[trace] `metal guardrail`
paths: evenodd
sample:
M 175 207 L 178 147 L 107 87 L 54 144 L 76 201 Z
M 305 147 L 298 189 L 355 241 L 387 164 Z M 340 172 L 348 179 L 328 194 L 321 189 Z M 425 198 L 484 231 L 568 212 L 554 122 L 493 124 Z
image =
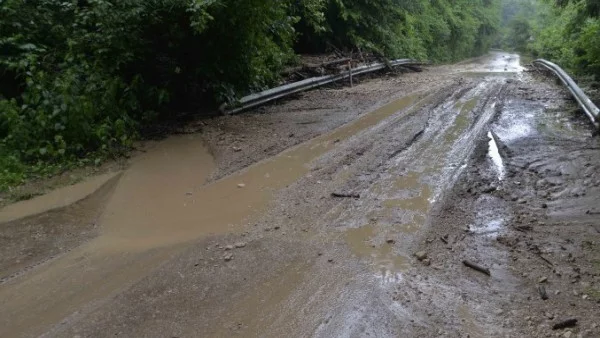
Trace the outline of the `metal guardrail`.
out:
M 246 96 L 239 100 L 239 106 L 229 109 L 225 108 L 225 114 L 236 114 L 248 109 L 255 107 L 286 96 L 311 89 L 354 76 L 377 71 L 386 68 L 388 64 L 382 63 L 373 63 L 375 64 L 366 65 L 351 69 L 351 71 L 338 74 L 311 78 L 285 85 Z M 419 65 L 423 63 L 410 59 L 398 59 L 388 63 L 393 67 L 404 65 Z
M 567 87 L 574 97 L 582 109 L 590 119 L 596 128 L 600 128 L 600 110 L 578 86 L 570 76 L 561 68 L 557 65 L 549 61 L 542 59 L 538 59 L 533 62 L 534 64 L 539 65 L 553 72 L 563 83 Z

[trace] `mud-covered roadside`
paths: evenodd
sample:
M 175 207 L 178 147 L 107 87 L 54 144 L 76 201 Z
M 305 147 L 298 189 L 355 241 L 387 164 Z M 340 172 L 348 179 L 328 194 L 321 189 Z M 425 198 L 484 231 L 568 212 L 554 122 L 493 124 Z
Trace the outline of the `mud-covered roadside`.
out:
M 504 335 L 528 337 L 600 337 L 600 223 L 600 139 L 591 137 L 593 131 L 582 113 L 578 112 L 567 92 L 554 84 L 552 78 L 524 76 L 520 81 L 510 81 L 507 91 L 508 100 L 499 110 L 494 122 L 490 126 L 491 133 L 481 139 L 466 171 L 438 209 L 419 249 L 428 253 L 432 266 L 420 266 L 419 273 L 437 281 L 435 286 L 446 294 L 425 291 L 415 305 L 434 308 L 429 320 L 437 326 L 471 337 Z M 464 306 L 456 312 L 448 315 L 440 298 L 457 297 Z M 489 269 L 490 276 L 465 266 L 464 259 Z M 570 323 L 564 328 L 552 329 L 561 323 Z M 400 299 L 407 301 L 400 287 Z
M 496 104 L 505 98 L 505 79 L 499 78 L 448 76 L 444 85 L 414 93 L 408 92 L 400 99 L 374 110 L 362 118 L 233 175 L 234 182 L 248 183 L 228 198 L 223 210 L 227 211 L 239 203 L 254 203 L 243 196 L 249 191 L 256 194 L 269 188 L 268 178 L 287 182 L 274 195 L 267 209 L 234 234 L 208 236 L 191 244 L 189 248 L 103 305 L 82 311 L 54 327 L 51 336 L 91 336 L 104 335 L 141 336 L 155 333 L 178 336 L 258 336 L 262 337 L 305 336 L 436 336 L 441 328 L 453 333 L 452 328 L 430 326 L 419 317 L 432 307 L 401 303 L 396 289 L 409 280 L 411 285 L 402 289 L 417 298 L 424 278 L 413 266 L 419 262 L 412 258 L 413 249 L 426 227 L 430 210 L 445 189 L 452 185 L 474 143 L 474 139 L 490 121 Z M 331 193 L 348 194 L 351 198 L 335 197 Z M 449 317 L 444 311 L 439 317 L 442 322 Z
M 364 77 L 356 79 L 353 87 L 348 87 L 347 83 L 335 85 L 299 94 L 295 97 L 262 107 L 246 113 L 232 116 L 224 116 L 198 122 L 196 126 L 201 132 L 206 143 L 214 157 L 217 168 L 211 179 L 217 179 L 237 171 L 251 164 L 275 155 L 288 148 L 332 130 L 386 104 L 411 93 L 426 90 L 433 91 L 457 80 L 460 75 L 440 77 L 439 73 L 448 71 L 446 66 L 439 66 L 417 73 L 402 70 L 392 73 L 387 73 L 380 77 Z

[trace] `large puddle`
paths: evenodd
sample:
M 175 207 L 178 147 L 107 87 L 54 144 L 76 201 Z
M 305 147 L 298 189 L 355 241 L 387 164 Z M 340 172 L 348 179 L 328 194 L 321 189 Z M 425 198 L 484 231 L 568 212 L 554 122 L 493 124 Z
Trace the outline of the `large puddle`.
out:
M 424 96 L 418 94 L 402 98 L 366 115 L 355 122 L 341 127 L 331 133 L 314 139 L 250 167 L 238 173 L 206 186 L 202 183 L 212 169 L 212 161 L 206 150 L 199 146 L 201 142 L 186 138 L 172 139 L 163 143 L 150 154 L 134 164 L 124 176 L 101 221 L 106 231 L 105 239 L 116 249 L 123 246 L 128 250 L 145 249 L 185 242 L 206 234 L 226 233 L 237 229 L 259 215 L 273 198 L 276 191 L 294 182 L 309 171 L 311 162 L 335 147 L 337 143 L 353 136 L 361 131 L 374 126 L 386 118 L 415 104 Z
M 49 193 L 32 199 L 15 203 L 0 209 L 0 223 L 8 222 L 30 216 L 43 213 L 47 211 L 68 206 L 81 200 L 89 196 L 120 173 L 116 172 L 111 172 L 105 174 L 93 177 L 77 184 L 60 188 Z

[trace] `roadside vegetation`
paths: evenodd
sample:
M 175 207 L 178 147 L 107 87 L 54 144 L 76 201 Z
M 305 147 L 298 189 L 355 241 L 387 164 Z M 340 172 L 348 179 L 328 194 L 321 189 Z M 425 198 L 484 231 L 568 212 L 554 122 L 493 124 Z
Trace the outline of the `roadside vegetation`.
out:
M 277 84 L 283 68 L 296 62 L 298 53 L 319 54 L 333 51 L 369 53 L 384 58 L 407 57 L 447 62 L 478 55 L 486 51 L 494 40 L 500 24 L 500 0 L 383 0 L 379 1 L 361 0 L 65 0 L 1 0 L 0 5 L 0 193 L 33 178 L 51 175 L 73 166 L 97 164 L 110 156 L 118 156 L 127 151 L 144 127 L 184 112 L 195 112 L 233 101 L 245 94 Z
M 600 81 L 600 2 L 596 0 L 504 0 L 502 12 L 503 28 L 503 48 L 511 48 L 534 57 L 541 57 L 555 62 L 584 80 Z

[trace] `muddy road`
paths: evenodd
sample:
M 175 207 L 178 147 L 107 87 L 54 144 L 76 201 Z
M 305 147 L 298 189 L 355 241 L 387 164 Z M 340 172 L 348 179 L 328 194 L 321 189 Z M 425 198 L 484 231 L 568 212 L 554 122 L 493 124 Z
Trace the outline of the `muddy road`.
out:
M 195 122 L 185 127 L 182 134 L 145 144 L 141 153 L 132 159 L 126 169 L 0 209 L 0 337 L 307 337 L 431 337 L 600 336 L 600 205 L 600 142 L 565 91 L 542 73 L 524 70 L 517 55 L 497 52 L 454 65 L 431 67 L 420 73 L 389 74 L 377 79 L 364 79 L 352 88 L 341 86 L 311 91 L 293 99 L 244 114 Z M 573 317 L 577 325 L 553 331 L 552 325 Z M 462 265 L 465 260 L 489 269 L 488 275 Z

